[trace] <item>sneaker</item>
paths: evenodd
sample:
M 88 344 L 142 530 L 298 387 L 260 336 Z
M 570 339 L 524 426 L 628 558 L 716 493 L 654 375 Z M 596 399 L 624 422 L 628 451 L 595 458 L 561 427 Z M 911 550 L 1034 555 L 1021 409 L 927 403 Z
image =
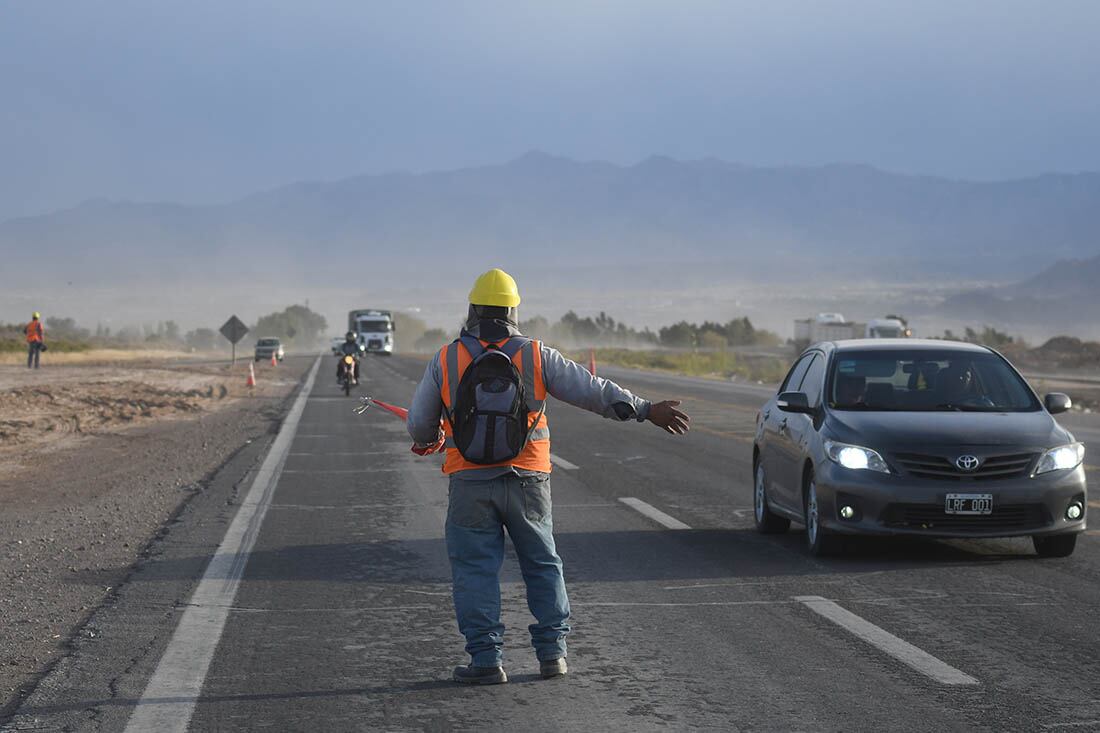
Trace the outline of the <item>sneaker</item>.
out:
M 563 656 L 562 658 L 540 661 L 540 673 L 543 679 L 549 679 L 566 675 L 568 671 L 566 660 Z
M 480 684 L 489 685 L 507 683 L 507 676 L 502 667 L 480 667 L 472 665 L 455 667 L 453 674 L 453 681 L 466 684 Z

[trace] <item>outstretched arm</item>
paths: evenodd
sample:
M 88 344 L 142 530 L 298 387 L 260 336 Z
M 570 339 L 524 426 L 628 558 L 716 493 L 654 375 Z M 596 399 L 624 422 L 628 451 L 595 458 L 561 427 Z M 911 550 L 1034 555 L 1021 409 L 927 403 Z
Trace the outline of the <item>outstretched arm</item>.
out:
M 409 435 L 418 445 L 430 445 L 439 442 L 440 420 L 443 410 L 441 391 L 441 377 L 438 357 L 433 357 L 426 369 L 423 377 L 416 389 L 406 422 Z
M 670 433 L 681 434 L 687 431 L 689 418 L 676 408 L 680 405 L 680 401 L 669 401 L 654 403 L 636 396 L 612 381 L 594 376 L 579 364 L 566 358 L 557 350 L 543 345 L 541 352 L 544 377 L 548 392 L 559 400 L 614 420 L 623 421 L 633 419 L 640 421 L 648 420 Z

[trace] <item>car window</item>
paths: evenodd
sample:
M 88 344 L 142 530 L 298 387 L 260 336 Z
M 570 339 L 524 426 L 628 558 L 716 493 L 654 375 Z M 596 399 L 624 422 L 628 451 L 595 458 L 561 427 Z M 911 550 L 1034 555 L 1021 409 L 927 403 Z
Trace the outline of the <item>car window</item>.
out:
M 814 355 L 808 354 L 802 357 L 794 366 L 788 374 L 780 388 L 779 392 L 791 391 L 799 388 L 811 361 Z
M 1034 411 L 1042 409 L 1030 388 L 1004 360 L 995 354 L 950 349 L 934 350 L 899 349 L 838 353 L 835 359 L 830 386 L 829 404 L 835 409 L 886 411 Z
M 807 395 L 808 402 L 810 406 L 815 406 L 819 404 L 824 385 L 825 367 L 825 358 L 823 354 L 817 354 L 806 372 L 801 384 L 799 390 Z

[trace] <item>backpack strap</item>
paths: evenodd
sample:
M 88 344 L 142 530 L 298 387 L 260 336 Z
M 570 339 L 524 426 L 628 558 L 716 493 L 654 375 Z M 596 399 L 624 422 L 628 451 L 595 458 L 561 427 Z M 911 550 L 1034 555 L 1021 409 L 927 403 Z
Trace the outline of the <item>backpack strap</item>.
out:
M 524 388 L 528 411 L 538 412 L 527 434 L 527 442 L 534 440 L 544 440 L 549 438 L 549 428 L 539 427 L 547 407 L 546 388 L 542 372 L 541 351 L 541 341 L 518 337 L 509 341 L 504 347 L 512 346 L 512 342 L 519 342 L 512 353 L 520 355 L 520 370 L 524 384 Z
M 478 339 L 471 336 L 461 336 L 450 344 L 444 347 L 440 354 L 440 363 L 442 370 L 442 385 L 445 418 L 453 424 L 453 413 L 461 378 L 473 360 L 487 350 Z

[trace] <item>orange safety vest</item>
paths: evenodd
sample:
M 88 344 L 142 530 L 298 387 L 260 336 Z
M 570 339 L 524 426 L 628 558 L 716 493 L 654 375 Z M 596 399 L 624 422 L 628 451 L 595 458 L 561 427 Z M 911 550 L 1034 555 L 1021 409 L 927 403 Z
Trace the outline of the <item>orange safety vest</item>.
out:
M 450 419 L 444 419 L 443 423 L 446 451 L 443 473 L 448 474 L 466 470 L 509 466 L 521 469 L 545 473 L 550 473 L 552 469 L 550 458 L 550 434 L 544 407 L 547 395 L 542 369 L 540 342 L 532 340 L 518 351 L 512 360 L 523 379 L 525 395 L 528 403 L 530 439 L 521 453 L 512 460 L 490 465 L 478 464 L 466 460 L 454 444 Z M 446 412 L 450 414 L 455 403 L 459 382 L 474 358 L 460 341 L 443 347 L 438 356 L 441 372 L 441 396 Z M 506 339 L 495 344 L 498 348 L 508 341 Z M 493 342 L 482 341 L 483 346 L 487 346 Z
M 44 332 L 41 321 L 33 320 L 26 326 L 25 331 L 28 344 L 29 343 L 39 342 L 43 341 Z

